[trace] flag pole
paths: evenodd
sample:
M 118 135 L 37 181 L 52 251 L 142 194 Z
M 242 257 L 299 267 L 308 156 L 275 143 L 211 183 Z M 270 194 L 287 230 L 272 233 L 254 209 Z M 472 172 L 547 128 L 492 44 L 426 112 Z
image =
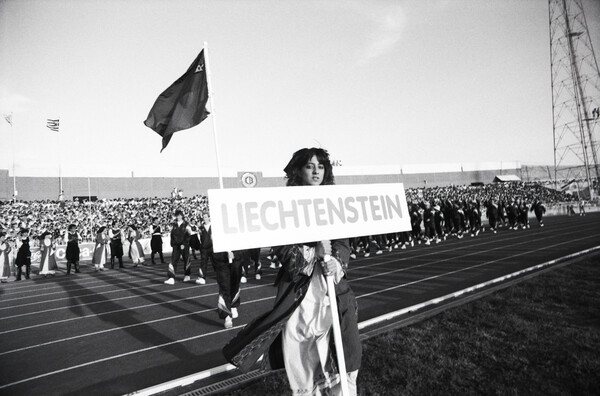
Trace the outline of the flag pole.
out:
M 209 64 L 208 48 L 208 44 L 205 40 L 204 45 L 204 54 L 206 70 L 207 82 L 208 93 L 210 105 L 210 110 L 213 128 L 214 143 L 216 156 L 217 168 L 220 189 L 224 189 L 223 183 L 223 179 L 221 171 L 220 159 L 219 150 L 217 129 L 216 122 L 216 117 L 214 107 L 214 99 L 212 90 L 211 79 L 211 71 Z
M 60 117 L 58 117 L 59 122 L 59 126 L 57 131 L 58 137 L 58 152 L 59 170 L 59 196 L 62 195 L 63 191 L 62 170 L 61 152 L 60 135 Z
M 11 122 L 9 123 L 11 128 L 11 140 L 12 162 L 13 184 L 13 200 L 17 201 L 16 200 L 16 184 L 15 163 L 14 139 L 15 140 L 14 134 L 14 130 L 12 112 L 10 114 L 10 118 Z

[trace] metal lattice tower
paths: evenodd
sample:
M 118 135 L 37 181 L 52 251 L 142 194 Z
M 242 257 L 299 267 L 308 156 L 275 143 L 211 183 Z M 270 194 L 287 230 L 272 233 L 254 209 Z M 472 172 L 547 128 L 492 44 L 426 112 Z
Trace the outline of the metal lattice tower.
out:
M 562 180 L 585 179 L 588 186 L 593 186 L 593 179 L 600 181 L 600 172 L 598 163 L 600 140 L 599 110 L 600 104 L 600 73 L 594 52 L 581 0 L 549 0 L 550 48 L 553 121 L 555 183 Z M 593 188 L 589 187 L 592 195 Z

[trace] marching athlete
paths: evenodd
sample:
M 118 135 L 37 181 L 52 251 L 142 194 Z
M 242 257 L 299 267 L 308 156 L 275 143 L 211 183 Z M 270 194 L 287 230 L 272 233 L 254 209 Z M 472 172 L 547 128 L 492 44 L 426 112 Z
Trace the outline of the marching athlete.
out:
M 158 253 L 162 264 L 166 264 L 165 263 L 163 255 L 163 250 L 162 231 L 157 217 L 153 217 L 152 224 L 150 228 L 151 240 L 151 261 L 154 266 L 156 263 L 154 257 L 154 255 Z
M 118 226 L 117 221 L 114 221 L 112 228 L 108 230 L 108 235 L 110 239 L 111 261 L 110 260 L 111 269 L 114 269 L 115 262 L 115 258 L 117 258 L 119 263 L 119 268 L 124 268 L 122 259 L 123 253 L 123 246 L 122 237 L 123 239 L 122 230 Z
M 184 219 L 184 213 L 179 209 L 175 211 L 176 220 L 172 225 L 171 233 L 172 261 L 168 266 L 168 279 L 163 283 L 171 285 L 175 284 L 175 273 L 177 265 L 180 259 L 183 259 L 184 269 L 184 282 L 190 281 L 191 269 L 191 264 L 189 258 L 189 246 L 191 231 L 190 225 Z
M 29 229 L 21 229 L 18 241 L 20 244 L 15 261 L 15 265 L 17 266 L 17 275 L 16 280 L 20 282 L 22 275 L 22 267 L 25 266 L 25 278 L 30 280 L 31 262 L 31 254 L 29 242 Z
M 81 238 L 80 234 L 77 232 L 77 228 L 75 224 L 70 224 L 66 233 L 65 234 L 65 238 L 67 245 L 66 249 L 67 271 L 66 275 L 70 275 L 72 266 L 74 267 L 75 273 L 79 273 L 79 261 L 80 253 L 79 242 Z

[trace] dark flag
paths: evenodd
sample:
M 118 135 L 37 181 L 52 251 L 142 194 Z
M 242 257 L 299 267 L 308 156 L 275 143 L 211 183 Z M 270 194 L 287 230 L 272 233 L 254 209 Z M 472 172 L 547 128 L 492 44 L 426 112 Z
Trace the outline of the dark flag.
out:
M 205 65 L 204 50 L 202 50 L 184 75 L 183 75 L 163 92 L 159 96 L 152 107 L 144 124 L 162 136 L 162 147 L 161 152 L 166 148 L 173 134 L 178 131 L 194 127 L 207 118 L 209 113 L 205 107 L 208 100 L 208 91 L 206 70 Z

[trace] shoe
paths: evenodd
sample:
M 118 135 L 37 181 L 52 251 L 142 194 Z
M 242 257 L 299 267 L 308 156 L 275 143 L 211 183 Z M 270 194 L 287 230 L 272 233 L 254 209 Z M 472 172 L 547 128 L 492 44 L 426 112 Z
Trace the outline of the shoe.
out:
M 228 329 L 233 327 L 232 318 L 229 316 L 225 317 L 224 326 L 227 330 Z
M 273 256 L 269 255 L 265 257 L 267 258 L 267 259 L 271 261 L 272 259 L 272 257 Z
M 375 254 L 377 255 L 381 255 L 383 253 L 382 250 L 378 250 Z
M 261 280 L 261 274 L 256 274 L 255 277 L 256 280 Z
M 206 284 L 206 280 L 204 278 L 200 277 L 194 282 L 197 284 L 203 285 Z
M 480 232 L 478 229 L 475 233 L 475 235 L 479 235 L 479 231 Z
M 393 251 L 393 247 L 391 245 L 389 248 L 388 246 L 388 251 L 391 252 Z
M 271 262 L 270 267 L 272 269 L 277 269 L 277 266 L 275 262 Z
M 240 283 L 244 283 L 243 284 L 247 283 L 247 278 L 244 276 L 242 276 L 240 280 Z
M 239 315 L 238 312 L 237 308 L 232 308 L 231 310 L 232 314 L 232 318 L 234 319 L 238 318 Z
M 406 245 L 403 244 L 401 247 L 402 250 L 406 250 L 407 249 Z
M 175 282 L 174 278 L 171 278 L 167 279 L 165 282 L 164 280 L 164 284 L 173 285 L 175 284 Z
M 183 282 L 189 282 L 191 281 L 191 277 L 189 276 L 185 276 L 183 280 Z
M 370 256 L 370 252 L 369 254 L 368 252 L 364 254 L 364 257 L 367 258 Z
M 495 230 L 492 232 L 495 234 L 498 232 Z
M 393 247 L 394 249 L 398 249 L 399 245 L 398 244 L 394 244 Z
M 104 271 L 106 269 L 104 267 L 100 267 L 99 269 L 100 271 Z
M 356 254 L 352 253 L 351 255 L 350 253 L 350 258 L 354 259 L 358 258 L 356 256 Z
M 429 240 L 428 239 L 425 243 L 425 245 L 429 245 L 428 246 L 431 244 Z

